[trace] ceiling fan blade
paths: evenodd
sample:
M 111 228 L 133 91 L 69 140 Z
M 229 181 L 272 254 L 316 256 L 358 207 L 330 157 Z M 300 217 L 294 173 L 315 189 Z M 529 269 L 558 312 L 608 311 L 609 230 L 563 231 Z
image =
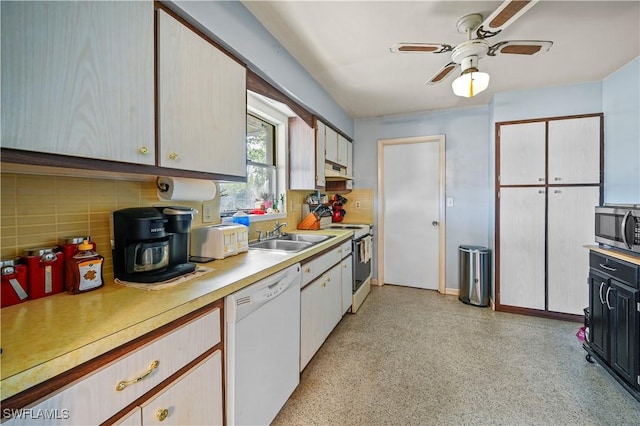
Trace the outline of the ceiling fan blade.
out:
M 496 35 L 506 28 L 537 3 L 540 0 L 505 0 L 489 17 L 484 20 L 476 30 L 476 34 L 478 38 L 488 38 Z
M 394 53 L 442 53 L 452 51 L 453 47 L 449 45 L 436 43 L 397 43 L 390 47 L 390 51 Z
M 460 65 L 454 62 L 450 62 L 437 71 L 436 73 L 425 82 L 425 84 L 430 85 L 436 84 L 440 82 L 460 67 Z
M 499 54 L 535 55 L 534 54 L 547 52 L 554 43 L 550 41 L 524 40 L 511 40 L 497 43 L 494 45 L 489 47 L 487 54 L 489 56 L 495 56 Z

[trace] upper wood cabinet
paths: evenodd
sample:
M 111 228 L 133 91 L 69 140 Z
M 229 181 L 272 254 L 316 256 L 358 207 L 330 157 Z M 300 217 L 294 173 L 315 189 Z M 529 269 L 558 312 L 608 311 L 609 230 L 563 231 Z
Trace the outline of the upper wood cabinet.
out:
M 600 184 L 601 138 L 601 115 L 584 117 L 552 119 L 547 121 L 502 125 L 499 130 L 500 150 L 499 185 L 539 185 L 596 184 Z
M 153 1 L 137 2 L 1 2 L 2 47 L 2 147 L 143 164 L 155 164 L 154 105 Z
M 534 122 L 521 124 L 506 125 L 500 126 L 499 137 L 499 184 L 503 185 L 546 184 L 545 164 L 546 122 Z
M 338 162 L 338 134 L 335 130 L 330 127 L 325 125 L 326 129 L 325 136 L 325 160 L 336 163 Z
M 298 117 L 290 117 L 289 122 L 289 189 L 296 190 L 312 190 L 325 187 L 324 162 L 324 139 L 325 125 L 317 120 L 317 128 L 310 127 L 305 121 Z
M 343 136 L 328 126 L 326 126 L 325 149 L 325 160 L 332 163 L 346 167 L 348 164 L 349 156 L 348 152 L 350 142 Z
M 601 116 L 596 116 L 589 117 L 549 121 L 548 136 L 549 140 L 548 169 L 548 184 L 600 183 L 600 166 Z
M 159 166 L 246 177 L 246 69 L 206 40 L 162 10 L 158 10 L 158 94 Z

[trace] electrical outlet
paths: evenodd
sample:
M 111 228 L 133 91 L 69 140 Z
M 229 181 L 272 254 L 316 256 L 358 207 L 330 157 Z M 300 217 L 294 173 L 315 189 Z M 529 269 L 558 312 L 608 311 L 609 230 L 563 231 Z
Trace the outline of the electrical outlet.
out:
M 212 223 L 214 220 L 214 206 L 211 204 L 203 204 L 202 206 L 202 210 L 203 214 L 202 219 L 203 223 Z
M 449 207 L 453 207 L 454 205 L 454 201 L 452 197 L 448 197 L 450 198 L 447 198 L 447 206 Z
M 356 209 L 360 209 L 361 208 L 361 204 L 360 200 L 356 200 L 355 203 L 355 207 Z

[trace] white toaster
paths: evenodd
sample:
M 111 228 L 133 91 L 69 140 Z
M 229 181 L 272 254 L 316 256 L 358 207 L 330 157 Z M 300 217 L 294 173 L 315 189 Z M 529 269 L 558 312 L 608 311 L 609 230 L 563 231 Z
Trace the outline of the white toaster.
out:
M 241 253 L 248 250 L 248 228 L 243 225 L 225 225 L 227 224 L 193 228 L 191 236 L 190 251 L 191 256 L 220 259 Z

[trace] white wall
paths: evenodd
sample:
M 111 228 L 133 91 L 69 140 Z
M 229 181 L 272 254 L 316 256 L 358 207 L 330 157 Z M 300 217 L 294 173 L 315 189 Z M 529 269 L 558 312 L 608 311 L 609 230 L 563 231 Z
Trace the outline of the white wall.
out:
M 355 129 L 354 158 L 355 186 L 361 188 L 373 188 L 377 193 L 377 139 L 398 138 L 442 134 L 446 135 L 446 196 L 454 198 L 454 206 L 446 208 L 446 288 L 458 289 L 458 245 L 466 244 L 487 246 L 489 237 L 486 224 L 491 194 L 487 153 L 489 149 L 489 114 L 488 107 L 448 110 L 380 118 L 356 120 Z M 374 277 L 376 269 L 377 242 L 374 257 Z M 375 220 L 377 224 L 377 198 L 375 204 Z
M 175 0 L 166 4 L 188 21 L 200 29 L 245 62 L 250 69 L 280 89 L 294 100 L 312 112 L 322 117 L 348 135 L 354 136 L 354 121 L 298 63 L 284 48 L 239 1 L 189 1 Z
M 603 94 L 602 103 L 605 114 L 605 164 L 604 201 L 608 203 L 629 204 L 640 204 L 640 58 L 637 58 L 603 80 Z

